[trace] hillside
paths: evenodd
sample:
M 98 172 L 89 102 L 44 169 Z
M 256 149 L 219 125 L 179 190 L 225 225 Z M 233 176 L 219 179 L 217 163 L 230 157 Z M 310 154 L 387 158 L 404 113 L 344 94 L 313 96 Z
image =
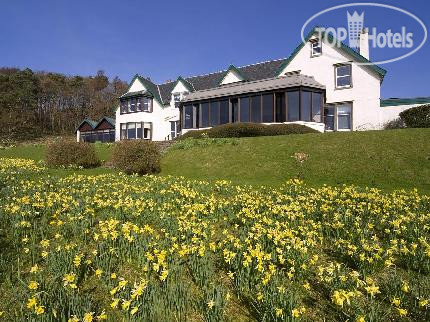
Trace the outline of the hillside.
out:
M 331 185 L 348 184 L 381 188 L 389 190 L 403 188 L 409 189 L 416 187 L 422 192 L 430 193 L 430 129 L 404 129 L 400 130 L 311 134 L 269 137 L 244 138 L 235 140 L 235 144 L 216 144 L 186 149 L 172 149 L 167 152 L 162 161 L 162 174 L 179 175 L 194 179 L 225 179 L 244 184 L 257 184 L 278 185 L 290 178 L 297 177 L 300 171 L 298 162 L 293 158 L 294 154 L 300 152 L 308 154 L 308 160 L 302 164 L 305 183 L 317 186 L 325 184 Z
M 294 153 L 302 152 L 308 154 L 308 159 L 303 164 L 302 172 L 305 183 L 312 186 L 352 184 L 361 186 L 376 187 L 386 190 L 418 188 L 420 192 L 430 194 L 430 129 L 404 129 L 400 130 L 291 135 L 287 136 L 246 138 L 224 140 L 220 138 L 211 144 L 206 143 L 199 146 L 187 145 L 185 149 L 171 148 L 165 153 L 162 160 L 162 175 L 183 176 L 190 179 L 205 180 L 225 179 L 240 184 L 265 185 L 278 186 L 290 178 L 296 178 L 300 172 L 299 164 L 293 157 Z M 45 147 L 41 144 L 26 145 L 0 150 L 0 157 L 33 159 L 37 161 L 43 159 Z M 51 173 L 63 176 L 76 172 L 87 174 L 99 174 L 113 171 L 105 167 L 96 169 L 76 170 L 62 169 L 58 170 L 50 169 Z M 96 150 L 102 160 L 109 160 L 113 145 L 96 144 Z

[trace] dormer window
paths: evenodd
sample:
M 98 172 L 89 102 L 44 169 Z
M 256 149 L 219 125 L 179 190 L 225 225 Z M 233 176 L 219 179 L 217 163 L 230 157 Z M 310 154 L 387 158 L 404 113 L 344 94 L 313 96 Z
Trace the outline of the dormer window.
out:
M 146 112 L 151 112 L 152 110 L 152 99 L 147 97 L 143 97 L 143 111 Z
M 314 39 L 316 40 L 312 40 L 310 44 L 311 44 L 311 57 L 316 57 L 321 55 L 322 53 L 322 48 L 321 41 L 318 39 Z
M 179 93 L 174 93 L 173 95 L 173 99 L 174 105 L 177 109 L 179 106 L 179 105 L 181 98 L 181 94 Z

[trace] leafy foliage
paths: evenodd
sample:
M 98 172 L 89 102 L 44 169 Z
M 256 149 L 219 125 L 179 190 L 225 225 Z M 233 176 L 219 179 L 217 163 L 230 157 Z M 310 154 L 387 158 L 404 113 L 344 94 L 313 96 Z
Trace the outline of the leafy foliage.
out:
M 206 130 L 192 130 L 179 137 L 179 139 L 192 138 L 203 138 L 207 137 L 212 138 L 245 137 L 270 136 L 312 133 L 317 133 L 318 131 L 303 125 L 295 124 L 279 124 L 267 125 L 259 123 L 230 123 L 211 128 Z
M 396 129 L 400 129 L 405 128 L 405 124 L 403 120 L 400 117 L 396 119 L 390 121 L 383 125 L 385 130 Z
M 110 116 L 114 114 L 113 108 L 116 104 L 117 97 L 126 89 L 127 84 L 123 82 L 117 77 L 111 81 L 105 76 L 103 71 L 99 71 L 97 75 L 88 77 L 74 76 L 67 76 L 58 73 L 34 72 L 29 69 L 21 70 L 14 68 L 0 68 L 0 137 L 16 140 L 26 140 L 48 134 L 70 134 L 85 116 L 97 119 L 103 116 Z
M 72 140 L 56 140 L 49 144 L 48 145 L 46 151 L 46 163 L 48 166 L 59 167 L 66 167 L 70 166 L 75 167 L 91 168 L 96 167 L 100 165 L 100 160 L 96 153 L 95 147 L 89 143 L 79 142 Z
M 430 126 L 430 105 L 421 105 L 423 106 L 419 106 L 408 109 L 400 113 L 400 117 L 406 125 L 407 127 L 414 128 L 429 128 Z
M 158 147 L 154 142 L 145 140 L 124 140 L 126 141 L 121 141 L 114 144 L 114 148 L 112 153 L 111 162 L 114 167 L 128 174 L 137 174 L 142 175 L 161 172 L 160 161 L 161 155 Z

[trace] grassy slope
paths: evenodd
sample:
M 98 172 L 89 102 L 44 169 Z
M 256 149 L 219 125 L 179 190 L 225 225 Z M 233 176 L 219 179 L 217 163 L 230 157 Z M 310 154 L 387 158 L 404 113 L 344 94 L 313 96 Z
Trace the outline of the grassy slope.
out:
M 403 130 L 354 132 L 298 135 L 239 139 L 239 145 L 214 145 L 183 150 L 176 149 L 168 151 L 162 162 L 163 174 L 180 175 L 195 179 L 228 179 L 238 183 L 278 185 L 290 178 L 296 177 L 299 172 L 298 164 L 292 156 L 297 152 L 304 152 L 310 155 L 303 167 L 305 182 L 311 185 L 327 184 L 331 185 L 348 184 L 376 187 L 389 190 L 401 188 L 409 189 L 415 187 L 426 193 L 430 193 L 430 129 L 407 129 Z
M 279 185 L 288 179 L 296 177 L 300 171 L 292 155 L 297 152 L 304 152 L 310 155 L 303 167 L 305 183 L 317 186 L 325 184 L 333 185 L 348 184 L 376 187 L 388 190 L 417 187 L 421 192 L 430 193 L 430 129 L 406 129 L 404 130 L 353 132 L 298 135 L 250 138 L 237 139 L 238 145 L 225 144 L 191 148 L 186 150 L 172 149 L 165 154 L 162 161 L 162 174 L 184 176 L 192 179 L 205 180 L 228 179 L 235 183 Z M 43 159 L 44 145 L 30 145 L 0 150 L 0 157 L 27 158 L 37 160 Z M 83 170 L 51 170 L 52 174 L 65 175 L 77 172 L 87 174 L 97 174 L 113 171 L 103 168 Z M 104 144 L 96 144 L 96 150 L 102 160 L 108 160 L 112 148 Z

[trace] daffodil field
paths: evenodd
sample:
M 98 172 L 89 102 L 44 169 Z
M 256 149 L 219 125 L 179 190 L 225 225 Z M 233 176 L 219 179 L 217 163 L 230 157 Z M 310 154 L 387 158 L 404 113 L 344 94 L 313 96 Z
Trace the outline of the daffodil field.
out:
M 156 176 L 139 177 L 116 174 L 93 176 L 76 175 L 64 178 L 50 177 L 43 165 L 28 160 L 0 158 L 0 320 L 13 321 L 272 321 L 430 321 L 430 198 L 415 191 L 386 193 L 373 189 L 363 189 L 350 186 L 311 188 L 298 181 L 288 181 L 280 188 L 237 186 L 225 181 L 213 182 L 188 181 L 183 178 Z

